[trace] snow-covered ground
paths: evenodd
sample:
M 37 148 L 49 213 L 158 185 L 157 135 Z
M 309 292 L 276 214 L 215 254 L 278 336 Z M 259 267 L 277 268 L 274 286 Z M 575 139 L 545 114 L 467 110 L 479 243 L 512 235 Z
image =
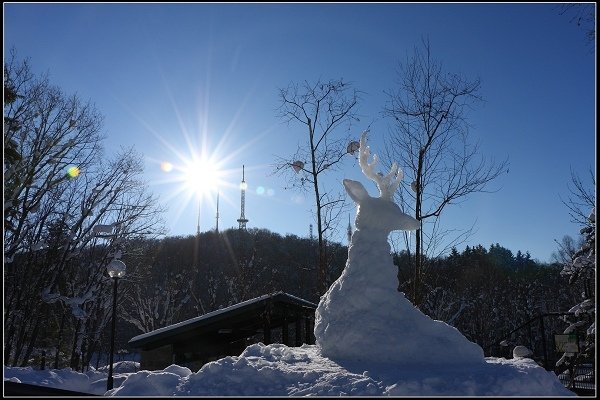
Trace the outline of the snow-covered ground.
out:
M 4 368 L 4 379 L 101 395 L 124 396 L 303 396 L 309 395 L 330 396 L 574 396 L 572 392 L 563 387 L 555 375 L 546 371 L 528 358 L 505 359 L 499 358 L 486 358 L 484 363 L 475 368 L 447 368 L 443 366 L 422 368 L 398 368 L 391 365 L 382 365 L 365 367 L 357 363 L 338 363 L 322 356 L 316 344 L 293 348 L 280 344 L 265 345 L 259 343 L 249 346 L 240 356 L 228 357 L 208 363 L 195 373 L 184 367 L 173 365 L 159 371 L 120 372 L 125 371 L 134 371 L 139 367 L 130 362 L 123 362 L 116 365 L 114 379 L 115 388 L 106 393 L 107 372 L 92 369 L 85 373 L 74 372 L 70 369 L 40 371 L 30 368 Z

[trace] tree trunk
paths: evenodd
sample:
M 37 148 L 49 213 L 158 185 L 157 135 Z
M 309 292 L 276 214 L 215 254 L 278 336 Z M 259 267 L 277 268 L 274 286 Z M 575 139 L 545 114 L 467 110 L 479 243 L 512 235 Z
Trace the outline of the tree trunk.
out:
M 415 231 L 415 263 L 414 280 L 413 303 L 417 309 L 420 305 L 421 299 L 421 285 L 422 257 L 423 248 L 422 243 L 422 228 Z M 416 181 L 416 194 L 415 217 L 421 224 L 422 190 L 422 173 L 425 150 L 423 147 L 419 153 Z
M 27 322 L 23 321 L 20 325 L 20 328 L 17 334 L 16 344 L 15 345 L 15 352 L 13 358 L 11 366 L 16 367 L 18 363 L 18 361 L 23 350 L 25 343 L 25 334 L 26 330 Z
M 7 317 L 5 325 L 5 329 L 4 332 L 8 334 L 5 337 L 4 360 L 6 365 L 9 365 L 9 360 L 12 352 L 16 327 L 14 317 L 14 313 L 10 312 L 7 312 Z M 11 305 L 12 301 L 8 303 L 10 304 L 5 305 L 5 309 L 10 310 L 12 309 Z
M 413 303 L 418 309 L 420 302 L 420 287 L 421 257 L 421 245 L 420 234 L 421 230 L 420 229 L 416 231 L 416 238 L 415 259 L 414 280 L 413 299 Z
M 317 206 L 317 223 L 319 231 L 319 254 L 318 277 L 318 295 L 320 296 L 325 293 L 326 289 L 326 264 L 325 246 L 322 235 L 321 228 L 322 223 L 320 213 L 320 204 L 318 201 Z
M 10 297 L 9 301 L 5 305 L 5 310 L 10 310 L 6 312 L 6 318 L 4 332 L 7 333 L 4 338 L 4 358 L 6 365 L 8 365 L 13 346 L 15 330 L 15 323 L 14 312 L 10 312 L 13 308 L 14 299 L 19 288 L 13 288 Z
M 79 359 L 80 355 L 77 352 L 77 344 L 78 338 L 80 334 L 79 330 L 81 322 L 80 320 L 77 320 L 77 323 L 75 329 L 74 328 L 73 342 L 70 359 L 70 367 L 74 370 L 76 370 L 79 363 Z
M 63 310 L 57 338 L 55 357 L 54 364 L 54 369 L 58 369 L 59 362 L 60 348 L 62 335 L 64 327 L 65 320 L 66 318 L 66 314 Z
M 33 351 L 37 338 L 39 331 L 41 318 L 36 318 L 35 324 L 32 332 L 30 338 L 22 363 L 21 362 L 21 367 L 23 367 L 27 366 L 27 362 Z M 45 311 L 45 304 L 44 304 L 40 307 Z
M 317 220 L 317 226 L 319 250 L 317 280 L 318 278 L 317 289 L 318 296 L 324 294 L 327 288 L 326 285 L 327 263 L 325 252 L 325 248 L 323 236 L 320 194 L 319 190 L 316 160 L 316 149 L 314 143 L 314 130 L 312 124 L 312 120 L 308 118 L 308 123 L 310 143 L 311 153 L 311 163 L 314 189 L 316 202 Z

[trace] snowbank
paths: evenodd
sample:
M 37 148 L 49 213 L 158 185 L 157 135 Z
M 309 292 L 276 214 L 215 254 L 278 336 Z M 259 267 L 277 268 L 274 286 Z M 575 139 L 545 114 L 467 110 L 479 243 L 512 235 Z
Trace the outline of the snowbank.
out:
M 477 366 L 448 368 L 441 366 L 417 369 L 382 364 L 366 367 L 358 363 L 337 363 L 323 356 L 316 345 L 305 345 L 293 348 L 280 344 L 265 345 L 260 343 L 249 346 L 240 356 L 228 357 L 208 363 L 195 373 L 184 367 L 173 365 L 160 371 L 141 371 L 134 373 L 124 373 L 115 375 L 115 388 L 106 393 L 111 396 L 347 396 L 575 396 L 572 392 L 563 387 L 557 377 L 527 358 L 510 359 L 486 358 L 484 363 Z M 81 374 L 68 369 L 39 371 L 31 368 L 4 368 L 5 379 L 97 394 L 105 394 L 106 384 L 106 374 L 96 371 Z

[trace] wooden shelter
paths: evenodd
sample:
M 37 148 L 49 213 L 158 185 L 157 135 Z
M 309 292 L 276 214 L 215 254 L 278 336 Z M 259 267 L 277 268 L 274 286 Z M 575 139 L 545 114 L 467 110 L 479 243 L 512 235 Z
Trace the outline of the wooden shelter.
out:
M 316 304 L 283 292 L 277 292 L 252 299 L 175 324 L 136 336 L 129 340 L 130 346 L 141 350 L 141 369 L 152 370 L 163 369 L 172 364 L 187 366 L 195 372 L 206 363 L 230 355 L 238 355 L 250 344 L 260 342 L 265 344 L 280 343 L 297 346 L 314 343 L 313 327 Z

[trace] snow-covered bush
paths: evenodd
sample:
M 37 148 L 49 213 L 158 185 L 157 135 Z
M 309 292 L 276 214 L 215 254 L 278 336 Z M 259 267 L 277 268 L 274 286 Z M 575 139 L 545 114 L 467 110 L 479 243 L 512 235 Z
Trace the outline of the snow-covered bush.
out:
M 572 256 L 572 260 L 563 267 L 561 274 L 569 277 L 569 284 L 580 283 L 582 287 L 581 302 L 573 306 L 569 311 L 569 315 L 565 316 L 565 321 L 570 325 L 565 329 L 564 333 L 581 332 L 585 335 L 585 341 L 579 353 L 565 353 L 557 363 L 557 367 L 563 364 L 572 365 L 584 358 L 593 357 L 595 352 L 595 279 L 596 265 L 595 242 L 595 206 L 588 217 L 588 224 L 580 232 L 584 237 L 585 241 L 581 248 Z

